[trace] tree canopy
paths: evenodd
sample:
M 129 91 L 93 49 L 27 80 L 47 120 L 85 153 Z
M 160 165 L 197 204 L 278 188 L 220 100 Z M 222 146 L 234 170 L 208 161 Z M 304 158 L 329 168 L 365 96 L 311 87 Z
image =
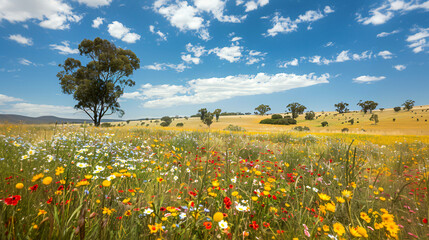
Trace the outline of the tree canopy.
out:
M 292 118 L 294 119 L 298 117 L 300 113 L 302 115 L 306 108 L 305 106 L 300 104 L 296 102 L 294 102 L 289 104 L 285 107 L 289 110 L 288 111 L 292 113 Z
M 345 113 L 349 111 L 350 110 L 346 107 L 350 105 L 349 104 L 344 102 L 340 102 L 334 105 L 336 107 L 336 111 L 339 113 Z
M 371 114 L 373 109 L 374 110 L 378 105 L 379 104 L 373 101 L 370 101 L 368 100 L 364 102 L 361 100 L 360 100 L 357 105 L 361 107 L 363 112 L 366 114 L 368 111 L 369 110 Z
M 254 109 L 257 111 L 255 113 L 260 115 L 264 115 L 265 114 L 271 110 L 271 109 L 269 105 L 260 104 L 262 105 L 260 105 Z
M 140 60 L 133 51 L 118 48 L 112 43 L 97 37 L 93 40 L 84 39 L 78 46 L 80 55 L 89 58 L 89 62 L 84 65 L 79 60 L 72 58 L 67 58 L 63 64 L 58 65 L 64 69 L 57 74 L 63 93 L 72 95 L 77 102 L 74 108 L 82 110 L 91 118 L 95 126 L 99 126 L 102 118 L 106 115 L 110 115 L 117 112 L 121 118 L 124 113 L 118 101 L 119 97 L 123 95 L 125 87 L 133 87 L 135 83 L 130 77 L 136 69 L 140 68 Z
M 401 105 L 404 106 L 404 110 L 408 110 L 407 111 L 411 110 L 414 106 L 415 101 L 413 100 L 407 100 Z

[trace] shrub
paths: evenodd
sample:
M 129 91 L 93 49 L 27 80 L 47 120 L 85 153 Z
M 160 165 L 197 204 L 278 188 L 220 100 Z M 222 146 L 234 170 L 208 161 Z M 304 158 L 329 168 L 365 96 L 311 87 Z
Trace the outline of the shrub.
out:
M 271 117 L 271 119 L 282 119 L 283 118 L 282 115 L 278 114 L 273 114 Z
M 112 124 L 110 123 L 104 122 L 106 123 L 101 123 L 101 125 L 99 126 L 104 127 L 112 127 Z
M 308 120 L 314 120 L 315 116 L 315 113 L 312 111 L 308 112 L 305 114 L 305 119 Z
M 297 126 L 293 128 L 295 131 L 309 131 L 310 129 L 306 126 Z
M 177 122 L 176 127 L 183 127 L 185 125 L 182 123 L 178 123 Z
M 161 121 L 160 126 L 165 127 L 169 126 L 170 124 L 166 122 L 162 122 Z
M 393 108 L 395 112 L 399 112 L 401 109 L 402 108 L 398 106 Z
M 341 131 L 344 133 L 345 132 L 349 132 L 349 129 L 347 128 L 343 128 Z
M 321 124 L 323 128 L 324 127 L 328 126 L 328 122 L 327 121 L 323 121 Z
M 291 118 L 283 118 L 281 119 L 264 119 L 260 121 L 260 124 L 268 124 L 281 125 L 285 125 L 296 124 L 296 120 L 295 120 Z
M 224 130 L 229 131 L 245 132 L 246 130 L 243 128 L 242 127 L 230 124 L 229 126 L 224 129 Z

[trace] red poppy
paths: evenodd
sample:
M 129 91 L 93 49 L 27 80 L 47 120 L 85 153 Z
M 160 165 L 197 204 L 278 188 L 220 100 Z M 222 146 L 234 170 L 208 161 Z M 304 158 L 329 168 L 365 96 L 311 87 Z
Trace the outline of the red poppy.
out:
M 249 226 L 249 227 L 255 229 L 253 230 L 257 230 L 259 227 L 259 225 L 255 222 L 257 221 L 252 221 L 251 225 L 250 223 Z
M 47 204 L 51 204 L 53 200 L 52 196 L 51 198 L 47 200 Z
M 228 209 L 230 209 L 232 204 L 232 202 L 230 198 L 226 197 L 224 199 L 225 208 Z
M 38 186 L 38 184 L 35 184 L 35 185 L 29 188 L 29 191 L 30 189 L 32 193 L 33 192 L 37 190 Z
M 428 222 L 427 218 L 425 218 L 421 221 L 426 224 L 428 223 Z
M 161 211 L 165 211 L 167 209 L 165 207 L 161 207 L 160 210 Z
M 203 225 L 204 225 L 207 230 L 208 228 L 208 230 L 212 228 L 212 223 L 210 222 L 204 222 Z
M 13 206 L 17 205 L 18 201 L 21 200 L 21 196 L 19 195 L 15 195 L 4 199 L 5 203 L 8 205 L 13 205 Z
M 270 224 L 266 222 L 263 222 L 263 226 L 266 228 L 269 228 L 270 226 Z

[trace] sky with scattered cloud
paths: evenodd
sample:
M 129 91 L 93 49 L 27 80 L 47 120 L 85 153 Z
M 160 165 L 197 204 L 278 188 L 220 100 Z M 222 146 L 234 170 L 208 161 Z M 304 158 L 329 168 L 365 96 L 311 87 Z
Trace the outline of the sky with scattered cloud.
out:
M 384 108 L 397 106 L 407 99 L 414 99 L 417 104 L 429 104 L 427 75 L 429 71 L 429 0 L 400 0 L 362 1 L 316 0 L 301 1 L 287 0 L 143 0 L 135 1 L 113 0 L 2 0 L 0 6 L 0 113 L 33 116 L 51 115 L 78 118 L 87 116 L 73 108 L 75 103 L 71 96 L 62 94 L 57 74 L 61 69 L 57 66 L 70 57 L 85 60 L 79 54 L 78 45 L 84 39 L 102 38 L 111 41 L 118 47 L 132 50 L 140 59 L 141 68 L 136 71 L 132 77 L 137 86 L 127 89 L 119 102 L 125 111 L 124 119 L 195 114 L 202 106 L 212 110 L 218 108 L 230 112 L 251 112 L 260 104 L 269 104 L 273 112 L 284 112 L 286 104 L 297 101 L 305 105 L 310 111 L 333 110 L 336 102 L 345 101 L 354 106 L 360 100 L 375 100 Z

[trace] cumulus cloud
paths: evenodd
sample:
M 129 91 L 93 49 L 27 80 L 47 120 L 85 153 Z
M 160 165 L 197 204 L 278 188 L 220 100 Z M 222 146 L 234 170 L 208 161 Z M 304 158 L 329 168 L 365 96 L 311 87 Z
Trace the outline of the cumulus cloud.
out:
M 213 49 L 210 50 L 209 53 L 214 53 L 221 59 L 223 59 L 229 61 L 230 63 L 239 61 L 242 56 L 242 52 L 243 48 L 240 46 L 234 46 L 234 45 L 230 47 L 225 47 L 221 48 L 217 47 Z
M 382 76 L 378 77 L 374 76 L 370 76 L 364 75 L 362 76 L 360 76 L 356 78 L 353 78 L 353 81 L 357 83 L 371 83 L 373 82 L 382 80 L 386 78 L 387 77 Z
M 391 32 L 382 32 L 378 34 L 377 33 L 377 38 L 381 38 L 386 37 L 391 35 L 396 34 L 400 32 L 399 30 L 395 30 Z
M 27 38 L 19 34 L 14 34 L 16 35 L 9 35 L 8 39 L 11 40 L 12 40 L 20 44 L 29 46 L 33 45 L 33 42 L 31 38 Z
M 142 37 L 139 34 L 135 33 L 131 33 L 129 28 L 126 27 L 121 23 L 117 21 L 113 21 L 112 23 L 108 25 L 108 31 L 111 36 L 115 38 L 120 39 L 125 42 L 130 43 L 134 43 Z
M 154 11 L 162 15 L 169 21 L 171 25 L 183 32 L 192 31 L 196 32 L 201 39 L 208 40 L 211 38 L 207 28 L 211 21 L 203 19 L 203 14 L 206 13 L 211 14 L 216 19 L 221 22 L 241 23 L 247 16 L 239 16 L 241 17 L 224 15 L 225 7 L 225 1 L 219 0 L 194 0 L 192 5 L 189 1 L 182 1 L 178 0 L 174 2 L 167 0 L 156 0 L 153 5 Z
M 166 34 L 165 34 L 159 30 L 156 30 L 154 26 L 152 25 L 150 25 L 149 28 L 150 32 L 154 34 L 158 35 L 159 38 L 157 39 L 160 41 L 167 41 L 167 37 Z
M 358 13 L 356 20 L 361 23 L 365 25 L 370 25 L 368 24 L 377 25 L 383 24 L 391 19 L 397 14 L 403 14 L 415 10 L 429 10 L 429 1 L 422 2 L 420 1 L 416 1 L 412 0 L 407 2 L 403 0 L 387 0 L 382 3 L 381 6 L 374 8 L 370 9 L 367 17 L 363 17 Z
M 298 66 L 299 64 L 299 62 L 297 58 L 294 58 L 293 60 L 282 63 L 278 66 L 281 68 L 287 68 L 287 66 Z
M 98 7 L 110 5 L 110 2 L 111 4 L 112 0 L 74 0 L 76 1 L 80 3 L 80 4 L 84 4 L 90 7 L 96 8 Z
M 2 0 L 0 7 L 0 21 L 5 20 L 12 23 L 23 22 L 30 20 L 36 20 L 41 27 L 50 29 L 61 30 L 70 28 L 70 23 L 79 22 L 82 18 L 82 16 L 75 14 L 71 6 L 61 0 L 22 0 L 18 1 L 14 0 Z
M 267 33 L 262 34 L 265 36 L 269 36 L 273 37 L 281 33 L 289 33 L 298 30 L 298 24 L 304 23 L 308 23 L 310 24 L 323 18 L 334 11 L 327 5 L 323 11 L 323 12 L 319 10 L 315 11 L 314 10 L 310 10 L 301 15 L 298 16 L 297 19 L 293 20 L 289 17 L 283 17 L 277 12 L 271 21 L 273 25 L 272 28 L 268 29 Z M 309 24 L 308 29 L 311 29 L 311 26 Z
M 172 69 L 178 72 L 182 72 L 189 67 L 187 66 L 183 63 L 178 64 L 162 63 L 155 63 L 151 65 L 147 65 L 143 67 L 145 69 L 158 71 L 162 71 L 170 69 Z
M 397 65 L 393 66 L 396 70 L 401 71 L 402 71 L 406 69 L 406 66 L 404 65 Z
M 92 27 L 95 28 L 99 28 L 100 25 L 102 25 L 105 19 L 100 17 L 97 17 L 97 18 L 93 20 L 93 22 Z
M 429 28 L 416 28 L 411 31 L 417 32 L 415 34 L 408 36 L 406 40 L 409 44 L 408 47 L 412 48 L 414 53 L 419 53 L 423 51 L 424 51 L 425 48 L 429 46 L 429 44 L 426 39 L 429 37 Z
M 78 54 L 79 52 L 79 50 L 78 49 L 74 49 L 70 48 L 69 42 L 67 41 L 61 41 L 62 45 L 52 44 L 50 44 L 51 49 L 54 50 L 58 50 L 59 52 L 57 53 L 65 55 L 72 54 Z
M 269 2 L 269 0 L 250 0 L 244 4 L 245 8 L 245 12 L 248 12 L 253 11 L 268 4 Z M 244 2 L 240 1 L 236 1 L 237 5 L 240 5 Z
M 378 56 L 380 56 L 384 59 L 390 59 L 394 56 L 393 55 L 390 51 L 384 50 L 385 51 L 380 51 L 378 54 Z
M 0 105 L 3 105 L 8 104 L 12 102 L 19 102 L 23 101 L 22 99 L 9 96 L 2 94 L 0 94 Z
M 316 77 L 314 73 L 301 75 L 281 73 L 272 75 L 264 73 L 260 73 L 256 75 L 240 75 L 217 78 L 196 79 L 188 81 L 185 85 L 159 85 L 153 86 L 149 84 L 144 85 L 136 92 L 123 95 L 129 98 L 144 100 L 143 106 L 147 108 L 165 108 L 174 106 L 194 104 L 211 103 L 242 96 L 247 96 L 263 94 L 269 94 L 277 92 L 281 92 L 295 88 L 306 87 L 329 82 L 330 75 L 326 73 Z
M 201 62 L 201 58 L 199 58 L 207 53 L 207 51 L 205 48 L 205 47 L 198 45 L 195 46 L 190 43 L 189 42 L 186 46 L 186 48 L 187 52 L 183 53 L 182 52 L 181 59 L 187 63 L 200 64 Z
M 325 44 L 324 47 L 330 47 L 334 45 L 334 43 L 333 42 L 329 42 Z
M 370 59 L 374 56 L 371 51 L 365 51 L 359 54 L 357 53 L 351 54 L 349 50 L 344 50 L 338 54 L 337 55 L 337 56 L 331 59 L 328 59 L 317 55 L 315 56 L 309 57 L 309 62 L 311 63 L 315 63 L 319 65 L 327 65 L 331 63 L 337 63 L 349 61 L 351 60 L 358 61 L 369 59 Z

